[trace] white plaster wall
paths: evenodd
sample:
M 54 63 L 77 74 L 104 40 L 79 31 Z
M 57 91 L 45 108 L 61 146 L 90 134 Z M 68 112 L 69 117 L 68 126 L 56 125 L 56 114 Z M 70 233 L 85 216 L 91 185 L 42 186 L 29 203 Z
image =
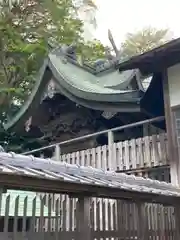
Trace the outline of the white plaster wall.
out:
M 170 101 L 171 107 L 173 107 L 179 105 L 180 105 L 180 64 L 178 64 L 173 66 L 169 68 L 168 69 L 168 81 L 169 85 Z

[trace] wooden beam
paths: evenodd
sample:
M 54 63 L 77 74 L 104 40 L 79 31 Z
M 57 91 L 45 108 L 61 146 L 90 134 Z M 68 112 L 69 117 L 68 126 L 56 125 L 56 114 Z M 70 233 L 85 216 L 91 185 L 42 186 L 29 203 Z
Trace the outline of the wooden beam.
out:
M 177 149 L 177 143 L 175 131 L 175 127 L 173 121 L 173 117 L 172 110 L 170 104 L 170 97 L 168 80 L 168 76 L 167 69 L 164 69 L 162 73 L 163 88 L 164 104 L 165 113 L 166 127 L 167 132 L 168 148 L 168 153 L 170 165 L 170 170 L 171 180 L 172 184 L 179 185 L 180 181 L 180 173 L 178 172 L 179 164 L 179 155 Z

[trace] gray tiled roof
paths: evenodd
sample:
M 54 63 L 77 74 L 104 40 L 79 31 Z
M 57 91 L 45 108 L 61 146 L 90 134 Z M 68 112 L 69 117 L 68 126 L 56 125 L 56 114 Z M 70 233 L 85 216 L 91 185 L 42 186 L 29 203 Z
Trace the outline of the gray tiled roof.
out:
M 94 168 L 68 164 L 64 162 L 59 162 L 48 159 L 36 158 L 32 156 L 25 156 L 20 154 L 0 152 L 0 172 L 7 173 L 30 176 L 34 176 L 45 179 L 53 180 L 57 180 L 65 182 L 81 183 L 87 185 L 93 185 L 112 188 L 117 188 L 125 190 L 146 193 L 156 194 L 168 196 L 173 196 L 180 197 L 180 189 L 172 184 L 149 179 L 145 179 L 141 177 L 130 176 L 122 173 L 117 173 Z

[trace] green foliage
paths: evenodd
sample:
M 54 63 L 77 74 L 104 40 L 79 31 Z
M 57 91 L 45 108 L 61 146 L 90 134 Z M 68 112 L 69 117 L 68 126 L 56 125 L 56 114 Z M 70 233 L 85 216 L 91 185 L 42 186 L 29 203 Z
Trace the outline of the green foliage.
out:
M 138 31 L 135 33 L 128 33 L 124 42 L 121 47 L 123 57 L 129 57 L 140 54 L 154 48 L 159 46 L 166 42 L 168 40 L 167 37 L 169 30 L 167 29 L 159 29 L 148 27 L 146 28 L 141 29 L 143 30 Z
M 0 28 L 0 88 L 5 89 L 1 95 L 0 99 L 1 111 L 5 112 L 10 105 L 15 100 L 21 103 L 26 99 L 31 90 L 34 83 L 34 77 L 41 65 L 48 50 L 48 42 L 50 39 L 59 44 L 70 44 L 75 41 L 79 47 L 79 51 L 87 56 L 87 60 L 92 60 L 97 58 L 103 54 L 103 47 L 99 42 L 95 42 L 84 44 L 82 36 L 82 21 L 77 18 L 77 11 L 80 5 L 76 6 L 72 0 L 45 0 L 37 1 L 9 1 L 13 3 L 9 5 L 8 1 L 1 1 Z M 90 0 L 83 2 L 86 4 L 93 4 Z
M 96 40 L 95 40 L 92 42 L 80 43 L 77 49 L 79 54 L 79 55 L 83 57 L 83 61 L 86 63 L 91 64 L 98 59 L 102 59 L 105 58 L 106 48 L 102 45 L 100 41 Z
M 1 7 L 0 18 L 0 125 L 8 116 L 12 116 L 27 98 L 31 91 L 34 85 L 35 77 L 43 62 L 45 57 L 49 51 L 48 42 L 50 40 L 58 44 L 56 45 L 76 43 L 78 47 L 78 52 L 86 56 L 84 60 L 90 62 L 104 55 L 104 47 L 97 41 L 86 43 L 85 44 L 82 35 L 83 22 L 78 17 L 77 11 L 81 6 L 83 4 L 96 8 L 96 7 L 91 0 L 85 0 L 77 4 L 72 0 L 8 0 L 2 0 L 0 3 Z M 9 145 L 9 138 L 13 139 L 19 145 L 16 134 L 12 133 L 1 133 L 1 140 L 6 141 Z

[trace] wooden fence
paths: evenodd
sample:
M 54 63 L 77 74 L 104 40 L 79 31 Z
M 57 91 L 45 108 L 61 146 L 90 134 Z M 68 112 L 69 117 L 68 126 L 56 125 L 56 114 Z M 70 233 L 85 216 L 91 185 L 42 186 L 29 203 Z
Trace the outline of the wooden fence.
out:
M 27 216 L 27 197 L 24 202 L 18 203 L 19 199 L 14 199 L 16 208 L 14 211 L 14 216 L 9 216 L 8 208 L 11 208 L 6 198 L 6 210 L 4 216 L 1 215 L 0 240 L 15 239 L 21 240 L 28 239 L 46 239 L 50 240 L 59 239 L 78 239 L 78 232 L 77 213 L 78 203 L 77 199 L 71 198 L 65 195 L 40 193 L 34 198 L 32 203 L 31 216 Z M 137 239 L 141 231 L 141 223 L 145 224 L 146 231 L 145 232 L 146 236 L 145 239 L 154 240 L 174 240 L 176 235 L 176 224 L 173 207 L 165 207 L 159 204 L 145 204 L 143 211 L 144 219 L 138 222 L 138 209 L 137 204 L 120 200 L 114 200 L 93 198 L 91 204 L 91 239 L 120 239 L 133 240 Z M 63 155 L 60 156 L 60 161 L 65 161 L 69 163 L 100 168 L 126 172 L 129 174 L 135 174 L 162 180 L 169 181 L 168 159 L 166 134 L 160 134 L 122 142 L 114 143 L 110 146 L 101 146 L 94 148 Z M 37 206 L 36 205 L 37 199 L 41 199 L 41 205 L 39 210 L 40 215 L 35 215 Z M 18 216 L 18 206 L 23 203 L 23 216 Z M 48 214 L 44 215 L 44 208 L 48 208 Z
M 176 223 L 174 213 L 174 209 L 172 206 L 166 207 L 159 204 L 144 204 L 140 211 L 144 214 L 139 214 L 140 210 L 137 203 L 120 200 L 116 200 L 100 199 L 96 198 L 90 204 L 91 239 L 129 239 L 170 240 L 176 239 Z M 44 212 L 45 204 L 44 206 L 45 198 L 41 199 L 40 209 L 38 209 L 39 215 L 36 215 L 38 196 L 31 200 L 31 209 L 28 209 L 29 203 L 28 195 L 20 203 L 18 195 L 14 200 L 14 215 L 9 217 L 10 201 L 10 197 L 6 197 L 5 202 L 5 210 L 3 215 L 1 211 L 0 226 L 0 240 L 14 239 L 23 240 L 46 239 L 50 240 L 59 239 L 78 239 L 78 209 L 79 203 L 77 199 L 71 198 L 65 195 L 56 198 L 55 204 L 52 209 L 52 195 L 48 195 L 48 210 L 45 216 Z M 23 214 L 19 215 L 19 205 L 23 210 Z M 144 238 L 138 238 L 144 234 Z
M 158 135 L 148 136 L 143 138 L 133 139 L 126 141 L 114 143 L 110 146 L 106 145 L 95 148 L 75 152 L 67 154 L 61 155 L 59 160 L 62 161 L 73 164 L 77 164 L 85 166 L 91 166 L 97 168 L 101 168 L 105 170 L 114 170 L 120 172 L 125 172 L 131 174 L 140 175 L 146 177 L 156 178 L 160 177 L 156 170 L 157 167 L 161 168 L 161 175 L 166 175 L 162 180 L 169 181 L 169 176 L 168 163 L 169 165 L 168 156 L 167 141 L 166 134 L 162 134 Z

